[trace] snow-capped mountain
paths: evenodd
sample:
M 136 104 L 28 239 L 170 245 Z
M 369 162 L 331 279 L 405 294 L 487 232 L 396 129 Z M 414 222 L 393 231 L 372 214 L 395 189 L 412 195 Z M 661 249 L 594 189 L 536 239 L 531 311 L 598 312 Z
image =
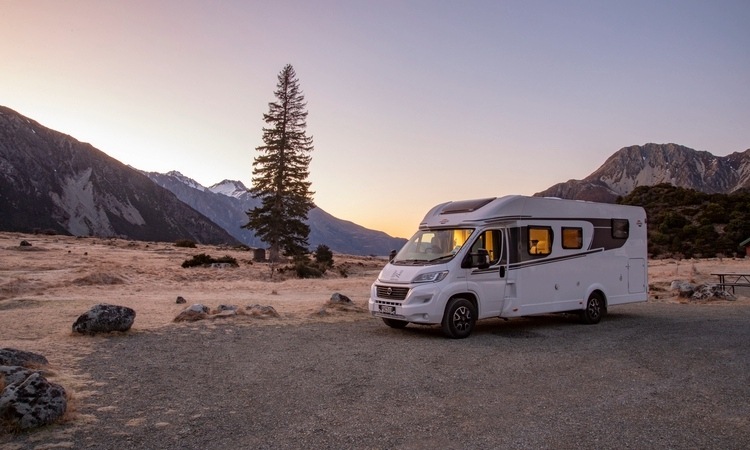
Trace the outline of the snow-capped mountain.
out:
M 266 245 L 250 230 L 240 227 L 249 221 L 246 212 L 260 205 L 260 201 L 252 197 L 243 182 L 232 180 L 225 180 L 206 189 L 195 181 L 176 172 L 170 172 L 166 174 L 152 172 L 145 174 L 159 185 L 173 192 L 179 199 L 209 218 L 241 242 L 252 247 L 262 247 Z M 357 255 L 387 255 L 393 250 L 399 250 L 407 240 L 392 237 L 383 232 L 369 229 L 345 220 L 338 219 L 316 207 L 309 211 L 307 223 L 310 227 L 309 244 L 313 250 L 320 244 L 326 245 L 335 252 Z
M 212 192 L 219 194 L 225 195 L 231 197 L 240 198 L 248 192 L 248 188 L 240 181 L 230 180 L 223 180 L 222 182 L 215 184 L 208 188 Z

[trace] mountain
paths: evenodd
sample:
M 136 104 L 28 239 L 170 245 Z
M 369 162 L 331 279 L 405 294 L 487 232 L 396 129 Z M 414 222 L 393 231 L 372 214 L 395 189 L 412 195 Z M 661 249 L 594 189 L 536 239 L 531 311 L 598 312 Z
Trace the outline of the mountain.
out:
M 582 180 L 572 180 L 557 184 L 535 195 L 604 202 L 614 202 L 618 197 L 626 195 L 639 186 L 650 186 L 665 183 L 706 193 L 730 193 L 742 189 L 750 188 L 750 148 L 742 153 L 736 152 L 724 157 L 717 157 L 706 151 L 698 151 L 676 144 L 656 144 L 651 143 L 641 146 L 633 146 L 622 148 L 607 159 L 604 164 L 591 174 Z
M 138 171 L 123 164 L 88 144 L 47 128 L 32 120 L 8 108 L 0 107 L 0 230 L 27 232 L 41 231 L 83 236 L 119 237 L 148 241 L 175 241 L 179 239 L 188 239 L 207 244 L 238 244 L 237 240 L 197 211 L 183 203 L 171 192 L 157 185 Z
M 266 245 L 251 231 L 240 227 L 249 221 L 246 212 L 260 205 L 260 201 L 251 197 L 246 186 L 241 181 L 225 180 L 208 188 L 177 172 L 173 171 L 166 174 L 151 172 L 145 174 L 157 184 L 173 192 L 179 199 L 209 218 L 242 243 L 252 247 L 263 247 Z M 334 251 L 341 253 L 357 255 L 388 255 L 392 249 L 399 250 L 407 240 L 392 237 L 382 232 L 369 229 L 345 220 L 338 219 L 317 207 L 309 211 L 307 223 L 310 227 L 309 244 L 313 250 L 320 244 L 324 244 Z

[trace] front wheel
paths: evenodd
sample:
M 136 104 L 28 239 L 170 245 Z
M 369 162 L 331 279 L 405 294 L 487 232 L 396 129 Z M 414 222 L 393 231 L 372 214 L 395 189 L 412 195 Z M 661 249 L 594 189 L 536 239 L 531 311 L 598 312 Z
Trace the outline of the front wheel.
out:
M 383 322 L 388 326 L 395 329 L 401 329 L 405 328 L 408 324 L 409 322 L 405 321 L 387 318 L 382 318 Z
M 477 313 L 476 308 L 473 303 L 466 299 L 462 298 L 454 298 L 448 302 L 442 322 L 442 329 L 446 336 L 455 339 L 460 339 L 468 337 L 473 330 L 477 319 Z
M 587 324 L 597 324 L 599 322 L 606 311 L 606 307 L 603 298 L 598 293 L 592 293 L 589 297 L 585 309 L 580 313 L 582 323 Z

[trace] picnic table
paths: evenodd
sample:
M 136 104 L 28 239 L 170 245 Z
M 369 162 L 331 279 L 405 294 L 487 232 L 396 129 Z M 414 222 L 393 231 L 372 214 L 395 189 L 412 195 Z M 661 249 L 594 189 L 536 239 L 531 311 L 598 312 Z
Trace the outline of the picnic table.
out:
M 736 287 L 750 287 L 750 273 L 745 273 L 727 272 L 725 273 L 712 273 L 711 275 L 717 276 L 719 280 L 718 284 L 721 288 L 721 289 L 726 291 L 727 288 L 731 288 L 731 291 L 734 295 Z

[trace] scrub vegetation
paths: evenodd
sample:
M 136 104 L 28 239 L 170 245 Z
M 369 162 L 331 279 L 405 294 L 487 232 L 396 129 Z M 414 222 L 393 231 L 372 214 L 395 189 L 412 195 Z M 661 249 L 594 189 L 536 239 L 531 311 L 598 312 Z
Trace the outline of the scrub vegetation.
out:
M 709 194 L 690 189 L 676 187 L 670 184 L 661 184 L 653 186 L 639 186 L 628 195 L 618 200 L 619 204 L 643 206 L 647 213 L 648 225 L 648 247 L 649 255 L 654 258 L 702 258 L 743 256 L 744 250 L 739 248 L 739 243 L 750 237 L 750 191 L 744 190 L 729 194 Z

